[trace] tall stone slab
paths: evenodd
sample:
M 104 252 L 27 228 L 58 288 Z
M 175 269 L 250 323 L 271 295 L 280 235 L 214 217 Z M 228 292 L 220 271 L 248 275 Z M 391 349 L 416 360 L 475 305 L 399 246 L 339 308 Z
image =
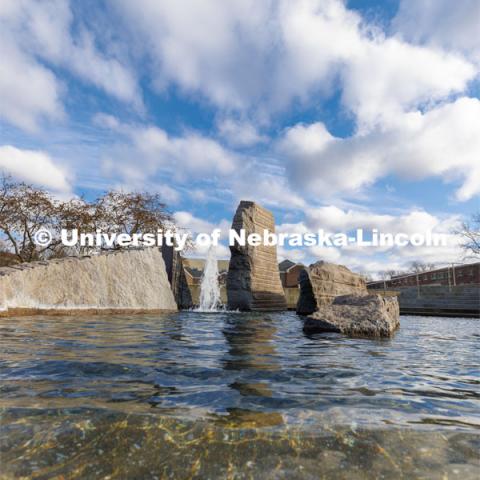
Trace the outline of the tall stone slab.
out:
M 168 246 L 164 245 L 161 249 L 163 260 L 164 260 L 167 274 L 175 300 L 179 309 L 189 309 L 193 307 L 193 301 L 192 296 L 186 277 L 184 269 L 183 260 L 180 252 L 174 250 L 174 246 Z
M 259 246 L 241 245 L 237 244 L 230 246 L 231 256 L 227 280 L 228 309 L 247 311 L 271 311 L 286 310 L 286 301 L 279 273 L 276 246 Z M 242 228 L 247 236 L 252 233 L 257 233 L 263 236 L 265 230 L 274 233 L 275 229 L 274 217 L 272 213 L 254 202 L 248 201 L 241 201 L 235 214 L 231 228 L 239 233 Z
M 368 294 L 365 282 L 361 276 L 350 271 L 346 266 L 320 261 L 311 265 L 300 273 L 299 278 L 300 294 L 296 309 L 298 314 L 303 315 L 308 315 L 316 311 L 322 306 L 331 304 L 336 297 L 344 295 L 355 295 L 360 296 Z

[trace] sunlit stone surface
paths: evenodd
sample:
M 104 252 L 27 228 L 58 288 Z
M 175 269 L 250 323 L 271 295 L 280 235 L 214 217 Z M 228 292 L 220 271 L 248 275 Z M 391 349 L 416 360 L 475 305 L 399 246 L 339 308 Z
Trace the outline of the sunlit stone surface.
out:
M 75 257 L 52 260 L 45 262 L 36 262 L 0 268 L 0 314 L 24 313 L 51 310 L 57 311 L 66 310 L 72 311 L 85 309 L 94 311 L 111 310 L 176 310 L 177 306 L 169 283 L 162 254 L 155 247 L 151 249 L 122 251 L 88 257 Z
M 276 247 L 263 245 L 253 246 L 248 244 L 244 246 L 237 244 L 230 246 L 231 254 L 227 282 L 228 307 L 232 310 L 253 311 L 274 311 L 286 309 L 286 300 L 279 274 Z M 265 230 L 272 233 L 276 232 L 273 214 L 256 203 L 248 201 L 241 201 L 235 214 L 232 225 L 232 229 L 238 232 L 243 228 L 247 235 L 254 233 L 263 235 Z
M 320 306 L 318 310 L 306 318 L 304 324 L 304 330 L 308 332 L 336 332 L 358 337 L 391 337 L 400 326 L 399 313 L 399 305 L 396 297 L 387 297 L 377 294 L 360 296 L 354 295 L 345 295 L 336 297 L 332 304 Z
M 359 275 L 351 271 L 345 266 L 322 261 L 318 261 L 301 271 L 299 278 L 300 294 L 296 309 L 298 314 L 307 315 L 314 312 L 323 305 L 330 305 L 333 301 L 335 297 L 345 295 L 365 295 L 368 293 L 364 279 Z

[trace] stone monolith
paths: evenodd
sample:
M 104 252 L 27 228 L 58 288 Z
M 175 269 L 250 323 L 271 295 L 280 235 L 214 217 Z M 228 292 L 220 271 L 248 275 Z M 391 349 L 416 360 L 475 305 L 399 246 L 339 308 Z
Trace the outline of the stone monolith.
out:
M 269 311 L 286 310 L 286 301 L 279 273 L 276 246 L 261 246 L 241 245 L 236 243 L 230 247 L 231 255 L 227 280 L 227 287 L 228 307 L 233 310 L 254 311 Z M 272 213 L 254 202 L 248 201 L 241 201 L 238 207 L 233 220 L 232 229 L 238 232 L 243 228 L 247 236 L 252 233 L 257 233 L 263 236 L 265 230 L 274 233 L 275 229 L 274 217 Z

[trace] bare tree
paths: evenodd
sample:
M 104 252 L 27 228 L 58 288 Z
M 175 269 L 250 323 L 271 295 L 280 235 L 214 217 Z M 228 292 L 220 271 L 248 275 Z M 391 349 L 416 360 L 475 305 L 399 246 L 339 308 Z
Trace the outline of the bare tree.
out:
M 68 201 L 58 201 L 43 189 L 21 182 L 13 182 L 9 176 L 0 178 L 0 245 L 5 252 L 5 256 L 11 264 L 13 255 L 17 262 L 27 262 L 48 258 L 88 254 L 97 249 L 87 246 L 65 247 L 61 241 L 61 229 L 77 230 L 79 234 L 94 234 L 98 231 L 109 234 L 125 233 L 131 235 L 156 234 L 167 229 L 173 231 L 177 230 L 173 219 L 159 195 L 146 192 L 129 193 L 116 191 L 110 191 L 90 203 L 82 198 L 75 198 Z M 40 229 L 48 229 L 52 238 L 50 245 L 40 246 L 35 242 L 35 236 Z M 117 244 L 112 247 L 118 249 L 123 248 Z
M 383 270 L 378 272 L 382 280 L 389 280 L 396 276 L 403 274 L 404 272 L 392 269 L 388 270 Z
M 420 273 L 432 270 L 436 268 L 436 265 L 433 263 L 423 263 L 419 261 L 414 261 L 410 263 L 408 270 L 406 273 Z
M 34 239 L 36 234 L 40 229 L 45 228 L 51 231 L 58 229 L 55 212 L 57 205 L 55 201 L 45 190 L 23 183 L 14 183 L 9 177 L 2 177 L 0 191 L 0 230 L 4 244 L 10 247 L 13 253 L 20 262 L 29 262 L 46 256 L 54 250 L 60 239 L 54 240 L 51 244 L 43 247 L 37 246 Z
M 173 233 L 179 230 L 165 204 L 161 199 L 160 195 L 156 193 L 142 192 L 130 192 L 116 191 L 112 190 L 97 199 L 94 205 L 94 219 L 96 226 L 106 233 L 125 233 L 130 235 L 139 234 L 156 234 L 168 230 Z M 193 248 L 192 240 L 188 238 L 185 249 L 189 250 Z M 120 248 L 117 244 L 114 248 Z
M 471 216 L 470 220 L 462 223 L 461 227 L 454 232 L 461 237 L 461 245 L 465 253 L 466 257 L 473 257 L 475 258 L 480 256 L 480 211 Z
M 174 225 L 172 217 L 168 211 L 159 194 L 153 194 L 146 192 L 135 192 L 109 191 L 104 195 L 97 199 L 94 206 L 94 217 L 98 228 L 105 232 L 126 233 L 130 235 L 142 233 L 157 233 L 157 231 L 168 228 L 174 230 Z

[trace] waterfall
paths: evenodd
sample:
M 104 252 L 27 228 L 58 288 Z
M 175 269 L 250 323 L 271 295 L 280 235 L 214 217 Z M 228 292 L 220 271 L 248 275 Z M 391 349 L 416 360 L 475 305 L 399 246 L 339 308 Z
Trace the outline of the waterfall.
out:
M 207 256 L 201 281 L 200 300 L 199 311 L 217 311 L 221 303 L 220 292 L 220 287 L 218 279 L 218 266 L 215 248 L 213 245 L 209 250 Z

